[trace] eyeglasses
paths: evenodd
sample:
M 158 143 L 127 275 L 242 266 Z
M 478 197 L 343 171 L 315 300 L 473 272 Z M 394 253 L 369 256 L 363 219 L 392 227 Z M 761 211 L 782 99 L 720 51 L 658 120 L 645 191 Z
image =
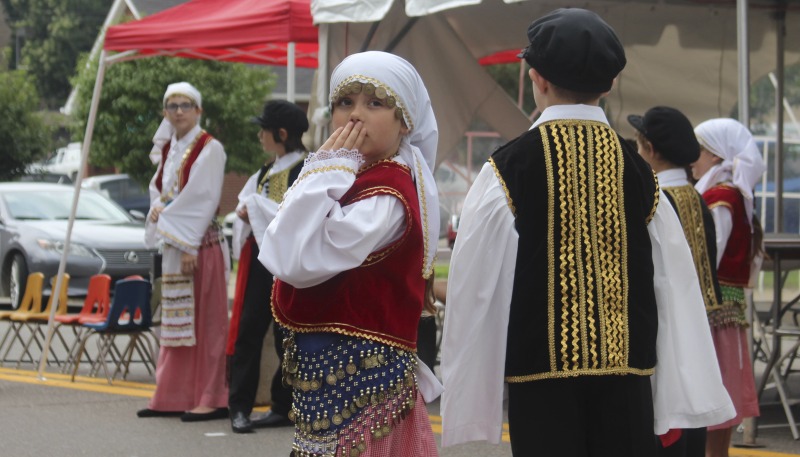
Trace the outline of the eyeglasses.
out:
M 174 103 L 167 104 L 165 108 L 171 113 L 175 113 L 180 108 L 182 112 L 186 112 L 191 109 L 195 108 L 196 104 L 188 102 L 178 104 Z

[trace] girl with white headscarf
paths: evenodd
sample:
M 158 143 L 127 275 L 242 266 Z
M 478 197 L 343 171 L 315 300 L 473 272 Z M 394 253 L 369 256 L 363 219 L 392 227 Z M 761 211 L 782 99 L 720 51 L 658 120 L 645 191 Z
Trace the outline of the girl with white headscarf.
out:
M 736 409 L 737 416 L 724 423 L 708 428 L 706 455 L 712 457 L 727 456 L 733 427 L 741 422 L 744 417 L 754 417 L 760 414 L 746 335 L 744 288 L 748 286 L 754 257 L 759 250 L 753 239 L 760 240 L 760 227 L 753 223 L 753 189 L 765 169 L 761 156 L 749 131 L 740 123 L 732 119 L 713 119 L 701 123 L 694 130 L 701 147 L 701 156 L 692 166 L 692 173 L 698 181 L 695 187 L 702 195 L 712 213 L 716 228 L 718 277 L 723 299 L 721 305 L 706 309 L 724 385 Z
M 294 456 L 425 456 L 438 455 L 424 403 L 435 399 L 442 387 L 415 355 L 417 325 L 422 311 L 426 280 L 432 273 L 438 237 L 439 220 L 437 190 L 432 175 L 439 132 L 426 88 L 413 66 L 401 58 L 388 53 L 372 51 L 349 56 L 334 69 L 329 90 L 334 132 L 318 152 L 311 154 L 264 235 L 259 259 L 276 278 L 271 301 L 275 320 L 288 329 L 283 370 L 284 381 L 294 386 L 291 418 L 297 426 L 293 445 Z

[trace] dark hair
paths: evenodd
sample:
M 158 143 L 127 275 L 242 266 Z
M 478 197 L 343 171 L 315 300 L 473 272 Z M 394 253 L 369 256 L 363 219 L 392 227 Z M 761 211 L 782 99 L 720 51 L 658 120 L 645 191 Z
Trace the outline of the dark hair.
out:
M 753 259 L 760 254 L 763 254 L 765 258 L 769 258 L 767 254 L 763 249 L 763 245 L 764 233 L 762 226 L 758 217 L 754 212 L 752 219 L 752 225 L 753 229 L 752 242 L 751 254 L 749 259 L 751 263 Z
M 592 92 L 584 92 L 566 89 L 551 82 L 551 88 L 559 98 L 574 104 L 588 104 L 593 102 L 600 98 L 603 94 L 602 92 L 598 93 Z
M 299 150 L 308 151 L 302 141 L 302 133 L 292 132 L 287 132 L 287 137 L 285 141 L 282 141 L 280 135 L 280 128 L 262 128 L 263 131 L 272 133 L 274 142 L 277 144 L 283 144 L 286 152 L 290 152 Z

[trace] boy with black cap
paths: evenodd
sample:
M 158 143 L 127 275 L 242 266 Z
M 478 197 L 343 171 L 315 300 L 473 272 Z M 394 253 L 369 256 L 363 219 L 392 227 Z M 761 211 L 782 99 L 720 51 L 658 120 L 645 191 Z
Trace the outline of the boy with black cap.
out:
M 690 121 L 679 111 L 671 107 L 657 106 L 647 111 L 644 115 L 628 115 L 628 121 L 636 130 L 636 141 L 639 154 L 650 164 L 658 179 L 659 185 L 677 213 L 691 251 L 706 309 L 716 308 L 722 301 L 716 270 L 716 236 L 714 220 L 701 195 L 688 180 L 686 168 L 700 157 L 700 147 Z M 705 428 L 677 429 L 660 437 L 659 456 L 668 457 L 705 457 L 706 432 Z
M 663 353 L 696 349 L 671 333 L 677 326 L 660 327 L 663 321 L 688 320 L 692 332 L 704 332 L 702 300 L 685 238 L 670 234 L 681 233 L 678 219 L 668 204 L 659 204 L 660 191 L 649 165 L 610 127 L 599 102 L 626 63 L 623 47 L 610 26 L 594 13 L 580 9 L 559 9 L 533 22 L 528 29 L 529 46 L 519 55 L 529 63 L 535 101 L 542 113 L 531 129 L 495 152 L 480 173 L 467 195 L 450 267 L 442 355 L 445 390 L 442 401 L 443 446 L 474 440 L 500 441 L 502 429 L 503 382 L 508 382 L 508 421 L 513 455 L 646 457 L 656 454 L 654 431 L 665 430 L 699 410 L 709 415 L 724 414 L 729 399 L 692 397 L 711 409 L 661 396 L 667 390 L 651 379 L 658 359 L 660 373 Z M 667 279 L 687 285 L 672 289 Z M 672 354 L 665 361 L 676 363 Z
M 280 364 L 276 368 L 271 387 L 272 409 L 263 416 L 251 421 L 250 416 L 257 394 L 263 341 L 272 318 L 269 299 L 274 276 L 257 260 L 264 232 L 274 217 L 284 194 L 297 177 L 307 154 L 301 138 L 309 126 L 305 112 L 293 103 L 283 100 L 272 100 L 265 104 L 262 115 L 251 120 L 260 126 L 258 138 L 269 160 L 248 180 L 240 194 L 236 212 L 238 217 L 234 224 L 233 250 L 240 254 L 231 322 L 226 352 L 229 357 L 229 404 L 232 429 L 236 433 L 250 433 L 254 427 L 272 427 L 293 425 L 287 417 L 292 403 L 291 388 L 283 386 Z M 276 352 L 282 361 L 282 346 L 283 334 L 276 324 L 274 331 Z

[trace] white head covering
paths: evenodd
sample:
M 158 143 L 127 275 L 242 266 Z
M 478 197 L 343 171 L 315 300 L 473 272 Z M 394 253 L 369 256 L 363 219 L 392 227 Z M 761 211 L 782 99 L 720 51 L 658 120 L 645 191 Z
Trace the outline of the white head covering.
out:
M 169 97 L 179 95 L 184 96 L 192 100 L 197 106 L 202 108 L 202 97 L 199 91 L 194 86 L 187 82 L 179 82 L 168 85 L 168 86 L 163 98 L 163 104 L 166 104 L 166 102 Z
M 723 182 L 732 182 L 740 191 L 743 196 L 748 220 L 752 225 L 753 207 L 753 190 L 765 170 L 762 156 L 754 142 L 752 135 L 746 127 L 737 121 L 729 118 L 719 118 L 705 121 L 695 128 L 695 134 L 700 145 L 723 160 L 720 164 L 716 165 L 707 171 L 698 182 L 695 187 L 701 194 L 718 183 Z
M 411 167 L 416 184 L 425 241 L 425 261 L 423 273 L 427 278 L 432 271 L 438 245 L 439 225 L 439 208 L 438 191 L 433 176 L 438 140 L 438 129 L 428 93 L 420 76 L 410 63 L 398 56 L 376 50 L 351 55 L 344 59 L 333 71 L 330 83 L 330 102 L 343 86 L 352 82 L 370 83 L 376 87 L 383 87 L 402 110 L 405 123 L 410 132 L 401 139 L 399 154 L 403 161 Z
M 153 147 L 150 152 L 149 156 L 153 164 L 158 164 L 161 159 L 162 148 L 172 137 L 175 132 L 174 128 L 165 116 L 162 121 L 153 138 Z M 198 107 L 202 108 L 202 98 L 201 94 L 194 86 L 187 82 L 179 82 L 168 85 L 161 104 L 165 106 L 169 97 L 178 95 L 187 97 L 195 103 Z M 198 115 L 198 125 L 200 121 L 200 117 Z

